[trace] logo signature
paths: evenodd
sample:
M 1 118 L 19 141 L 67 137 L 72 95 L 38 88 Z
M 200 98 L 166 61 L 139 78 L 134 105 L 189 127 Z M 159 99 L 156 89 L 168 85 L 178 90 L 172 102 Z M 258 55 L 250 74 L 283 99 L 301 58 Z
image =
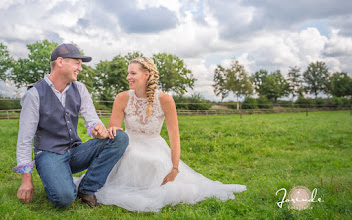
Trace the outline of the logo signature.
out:
M 317 188 L 314 188 L 312 192 L 309 191 L 309 189 L 303 186 L 299 186 L 292 188 L 287 197 L 287 190 L 284 188 L 279 189 L 276 193 L 277 196 L 280 191 L 284 191 L 284 194 L 281 201 L 277 202 L 277 205 L 281 208 L 282 208 L 284 203 L 288 203 L 290 208 L 298 210 L 301 210 L 310 208 L 311 203 L 318 202 L 325 202 L 320 198 L 316 198 L 317 192 Z

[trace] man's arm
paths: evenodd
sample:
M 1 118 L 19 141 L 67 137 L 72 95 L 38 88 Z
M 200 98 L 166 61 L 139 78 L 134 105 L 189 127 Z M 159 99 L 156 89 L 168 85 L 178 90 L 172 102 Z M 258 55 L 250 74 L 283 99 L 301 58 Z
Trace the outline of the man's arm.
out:
M 37 90 L 33 88 L 28 90 L 24 96 L 21 101 L 22 108 L 20 117 L 19 128 L 16 153 L 17 159 L 17 167 L 14 168 L 14 172 L 15 171 L 22 174 L 22 183 L 17 192 L 17 196 L 22 202 L 28 203 L 32 200 L 34 193 L 34 189 L 32 179 L 32 170 L 34 165 L 34 161 L 32 161 L 32 141 L 36 131 L 38 125 L 39 119 L 39 96 Z
M 101 139 L 106 138 L 108 137 L 108 133 L 107 130 L 104 125 L 99 118 L 96 112 L 96 110 L 94 106 L 93 101 L 86 87 L 82 83 L 78 82 L 76 82 L 77 87 L 79 91 L 81 99 L 81 106 L 80 111 L 81 115 L 84 119 L 87 130 L 88 135 L 92 137 Z

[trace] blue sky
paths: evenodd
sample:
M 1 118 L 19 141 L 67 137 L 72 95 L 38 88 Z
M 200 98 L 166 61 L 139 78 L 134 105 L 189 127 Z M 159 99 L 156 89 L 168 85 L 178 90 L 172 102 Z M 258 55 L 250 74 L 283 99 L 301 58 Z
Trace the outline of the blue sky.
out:
M 110 60 L 118 54 L 123 55 L 133 51 L 139 51 L 148 56 L 161 52 L 172 53 L 183 59 L 197 80 L 194 89 L 188 91 L 188 95 L 198 93 L 209 99 L 217 101 L 221 99 L 216 97 L 211 86 L 215 67 L 219 64 L 227 66 L 232 58 L 237 58 L 250 74 L 262 68 L 272 71 L 280 69 L 285 75 L 289 67 L 298 66 L 303 72 L 310 62 L 324 61 L 331 72 L 342 71 L 352 73 L 352 0 L 298 0 L 294 1 L 266 0 L 122 0 L 54 0 L 50 1 L 40 0 L 13 0 L 0 2 L 0 42 L 6 44 L 11 55 L 16 58 L 28 56 L 26 45 L 45 39 L 59 43 L 74 42 L 88 55 L 92 55 L 93 61 L 89 64 L 94 67 L 100 60 Z M 8 82 L 0 82 L 0 94 L 7 96 L 20 96 L 24 90 L 17 90 Z

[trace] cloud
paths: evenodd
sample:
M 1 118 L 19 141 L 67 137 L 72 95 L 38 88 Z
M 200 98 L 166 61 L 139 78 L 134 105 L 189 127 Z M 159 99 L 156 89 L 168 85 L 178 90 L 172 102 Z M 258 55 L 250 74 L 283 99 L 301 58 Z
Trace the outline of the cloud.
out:
M 111 60 L 114 56 L 138 50 L 147 56 L 163 52 L 174 54 L 184 60 L 197 79 L 194 90 L 189 93 L 197 92 L 212 100 L 219 100 L 213 93 L 212 84 L 214 70 L 217 64 L 225 63 L 235 57 L 246 69 L 251 74 L 262 68 L 271 71 L 280 69 L 285 75 L 289 67 L 298 66 L 303 72 L 310 62 L 321 61 L 325 62 L 331 71 L 346 71 L 352 74 L 352 37 L 352 15 L 350 11 L 352 0 L 341 0 L 337 2 L 325 0 L 317 0 L 307 1 L 299 0 L 292 2 L 275 0 L 241 0 L 237 1 L 227 0 L 220 1 L 210 0 L 134 0 L 130 1 L 96 0 L 54 0 L 50 1 L 40 0 L 25 1 L 15 0 L 0 2 L 0 42 L 4 42 L 13 58 L 25 57 L 29 54 L 26 45 L 45 39 L 59 43 L 74 42 L 88 55 L 92 56 L 94 60 L 88 64 L 93 67 L 101 60 Z
M 103 1 L 96 1 L 95 5 L 96 4 L 100 6 L 104 9 L 104 12 L 114 16 L 118 21 L 118 23 L 123 31 L 127 33 L 153 33 L 175 28 L 177 24 L 177 18 L 174 12 L 163 6 L 155 7 L 146 7 L 142 9 L 138 8 L 136 1 L 124 0 L 120 1 L 108 0 Z M 95 14 L 94 9 L 90 13 Z
M 307 21 L 312 20 L 319 21 L 319 19 L 336 19 L 335 23 L 343 24 L 342 21 L 346 19 L 346 15 L 351 16 L 350 8 L 352 8 L 352 1 L 344 0 L 336 2 L 328 0 L 312 0 L 308 1 L 304 0 L 291 1 L 271 0 L 257 0 L 241 1 L 223 0 L 225 1 L 207 0 L 209 11 L 218 21 L 221 32 L 221 37 L 227 40 L 242 40 L 245 38 L 252 37 L 262 31 L 277 31 L 285 29 L 286 30 L 296 30 Z

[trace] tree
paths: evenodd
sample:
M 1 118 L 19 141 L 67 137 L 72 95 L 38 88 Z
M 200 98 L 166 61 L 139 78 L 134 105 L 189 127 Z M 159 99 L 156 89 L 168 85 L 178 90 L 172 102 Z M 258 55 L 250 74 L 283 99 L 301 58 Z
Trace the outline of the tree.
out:
M 93 79 L 93 87 L 92 85 L 94 91 L 96 91 L 92 94 L 100 100 L 107 103 L 112 102 L 117 94 L 123 91 L 128 90 L 129 86 L 128 85 L 128 81 L 126 80 L 127 74 L 128 65 L 129 61 L 137 57 L 143 56 L 143 54 L 139 52 L 132 52 L 124 56 L 118 55 L 114 57 L 111 61 L 101 61 L 96 65 L 95 75 Z
M 95 94 L 99 100 L 104 101 L 113 101 L 118 93 L 128 89 L 128 83 L 126 79 L 127 73 L 128 64 L 125 57 L 119 55 L 114 57 L 111 61 L 101 61 L 96 67 L 96 75 L 94 79 L 94 86 Z
M 6 74 L 8 70 L 12 67 L 13 63 L 13 59 L 11 58 L 9 53 L 7 49 L 7 46 L 1 43 L 0 44 L 0 80 L 6 80 L 7 76 Z
M 90 94 L 91 92 L 91 95 L 94 91 L 94 79 L 96 75 L 96 70 L 93 68 L 84 64 L 82 64 L 82 70 L 78 75 L 77 80 L 83 83 L 86 87 Z
M 165 92 L 170 92 L 172 91 L 179 95 L 184 94 L 187 90 L 187 88 L 193 88 L 194 83 L 196 79 L 193 76 L 191 70 L 187 69 L 186 65 L 184 64 L 183 60 L 174 55 L 163 53 L 155 54 L 154 53 L 153 58 L 154 62 L 158 69 L 159 73 L 159 85 L 161 90 Z
M 270 74 L 265 70 L 261 70 L 256 72 L 252 78 L 253 83 L 255 87 L 256 91 L 259 95 L 259 96 L 263 96 L 272 101 L 272 102 L 276 102 L 278 98 L 289 95 L 290 89 L 290 88 L 288 83 L 284 77 L 282 75 L 280 70 L 275 71 Z
M 214 89 L 214 92 L 216 96 L 220 96 L 221 100 L 222 103 L 223 99 L 227 97 L 229 93 L 229 91 L 226 87 L 226 77 L 225 70 L 221 65 L 217 65 L 219 66 L 215 69 L 214 76 L 213 81 L 214 79 L 214 84 L 212 85 Z
M 261 69 L 259 71 L 255 72 L 255 73 L 251 78 L 254 88 L 256 92 L 257 93 L 262 96 L 265 94 L 265 89 L 263 85 L 263 84 L 266 79 L 268 75 L 268 74 L 267 70 Z
M 289 71 L 288 72 L 288 77 L 287 81 L 289 85 L 290 89 L 290 94 L 292 95 L 292 99 L 294 99 L 294 97 L 301 96 L 303 96 L 304 91 L 302 87 L 302 83 L 304 81 L 301 79 L 300 68 L 296 67 L 290 67 Z
M 59 45 L 56 43 L 47 41 L 46 39 L 42 41 L 38 41 L 35 43 L 27 45 L 29 51 L 28 59 L 19 59 L 16 61 L 14 63 L 12 71 L 10 78 L 15 84 L 17 88 L 31 84 L 36 82 L 41 79 L 47 74 L 49 74 L 51 70 L 50 67 L 50 62 L 51 62 L 50 58 L 52 51 Z
M 253 93 L 252 86 L 249 78 L 247 73 L 244 68 L 244 66 L 240 65 L 237 60 L 232 60 L 230 68 L 225 68 L 220 65 L 215 69 L 214 74 L 214 83 L 213 85 L 215 94 L 218 96 L 220 95 L 222 100 L 228 96 L 229 92 L 232 92 L 237 98 L 237 104 L 240 96 L 247 96 Z
M 237 97 L 237 102 L 239 99 L 239 97 L 243 96 L 247 96 L 251 94 L 252 94 L 252 86 L 249 78 L 247 73 L 244 68 L 244 66 L 240 65 L 238 61 L 237 60 L 233 60 L 230 67 L 231 68 L 226 70 L 226 88 L 230 91 Z
M 317 61 L 317 62 L 313 63 L 313 62 L 309 64 L 306 71 L 303 74 L 303 79 L 306 85 L 305 86 L 305 90 L 312 94 L 314 94 L 317 99 L 319 92 L 323 92 L 328 93 L 328 84 L 329 74 L 328 69 L 325 63 Z
M 338 97 L 341 97 L 352 96 L 352 79 L 347 73 L 343 72 L 340 73 L 336 72 L 330 78 L 330 91 L 331 95 Z

